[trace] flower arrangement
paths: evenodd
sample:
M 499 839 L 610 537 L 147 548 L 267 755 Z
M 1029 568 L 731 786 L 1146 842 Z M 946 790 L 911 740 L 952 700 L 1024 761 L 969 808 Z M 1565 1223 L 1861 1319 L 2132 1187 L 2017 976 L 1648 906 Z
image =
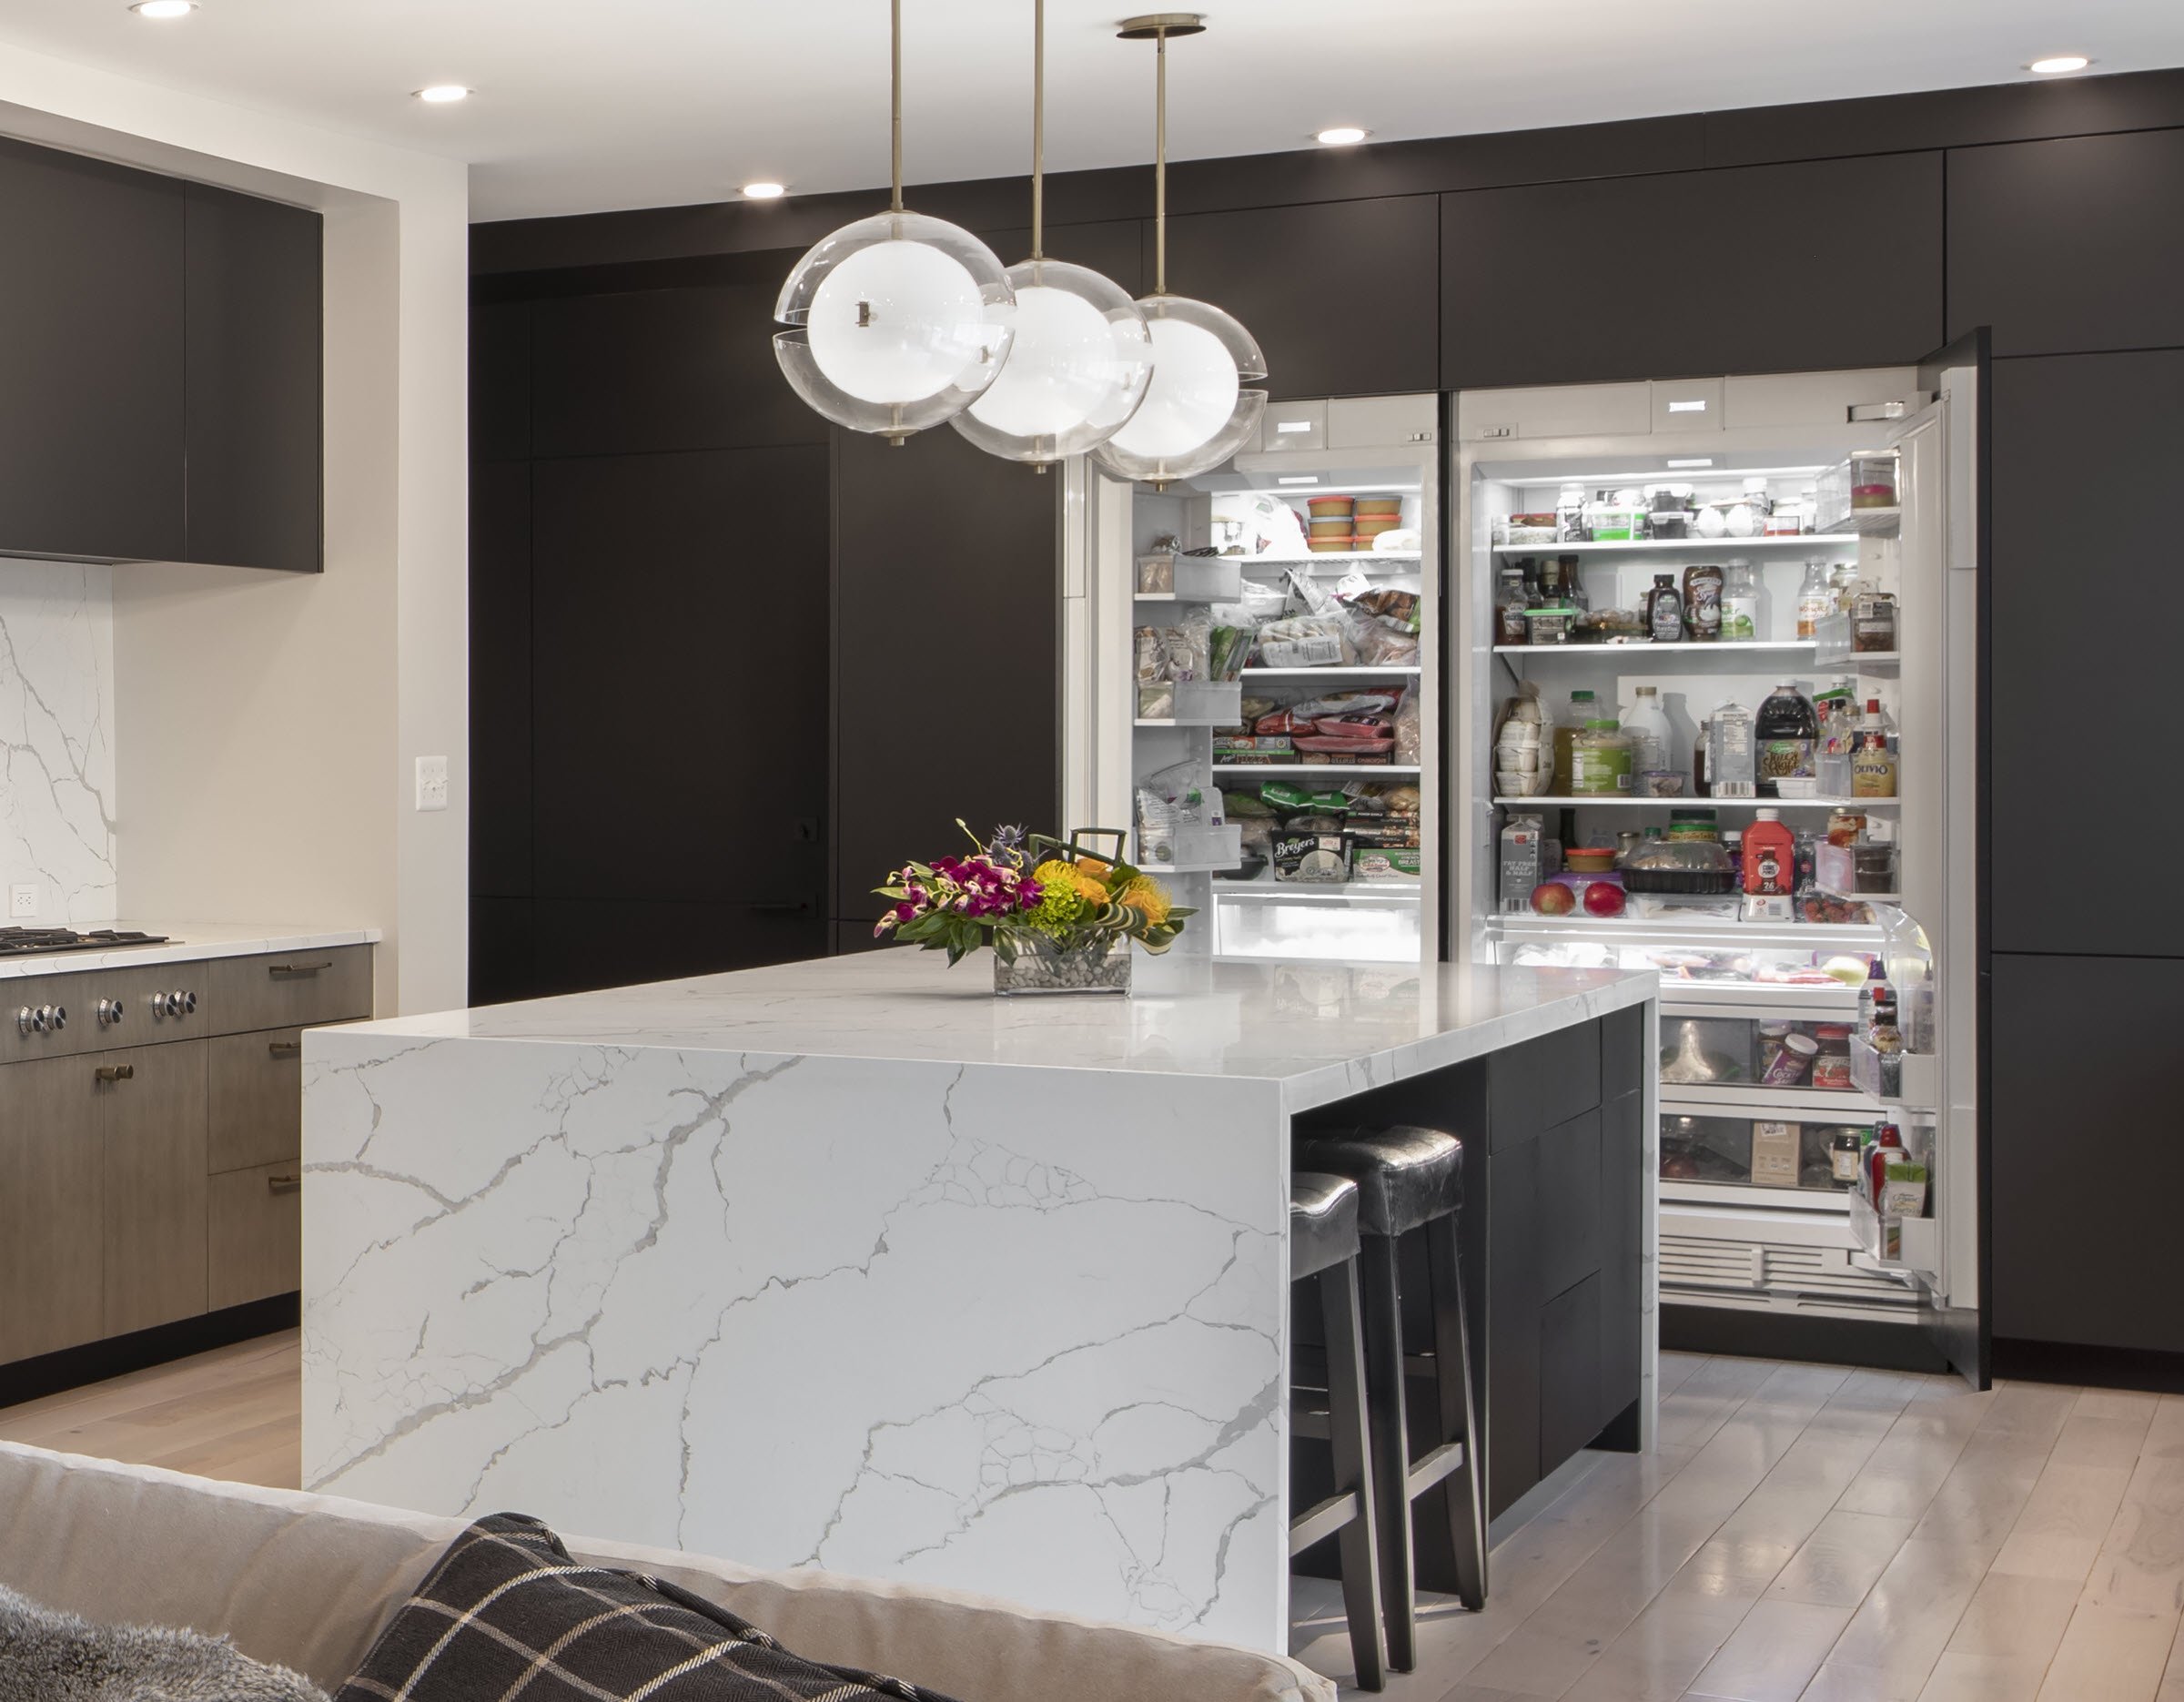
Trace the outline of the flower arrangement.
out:
M 1097 858 L 1076 843 L 1082 831 L 1067 842 L 1012 827 L 999 828 L 984 843 L 958 818 L 975 850 L 969 855 L 905 865 L 875 891 L 895 902 L 875 927 L 875 936 L 946 951 L 951 965 L 988 944 L 1005 967 L 1026 950 L 1105 955 L 1132 938 L 1154 954 L 1164 952 L 1181 933 L 1192 909 L 1176 906 L 1160 882 L 1117 858 Z

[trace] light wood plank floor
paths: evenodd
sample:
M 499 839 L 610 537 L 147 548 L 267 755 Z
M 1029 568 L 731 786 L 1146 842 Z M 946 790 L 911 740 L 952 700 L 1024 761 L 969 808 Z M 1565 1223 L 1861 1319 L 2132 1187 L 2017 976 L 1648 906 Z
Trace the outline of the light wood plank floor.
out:
M 1495 1552 L 1490 1605 L 1477 1616 L 1431 1599 L 1421 1619 L 1421 1669 L 1390 1681 L 1391 1702 L 2184 1702 L 2184 1399 L 2020 1383 L 1974 1395 L 1953 1380 L 1800 1364 L 1665 1354 L 1660 1448 L 1649 1456 L 1599 1454 L 1582 1481 Z M 0 1438 L 242 1481 L 292 1487 L 299 1475 L 299 1352 L 294 1331 L 0 1412 Z M 1323 1672 L 1347 1678 L 1350 1656 L 1334 1585 L 1299 1580 L 1297 1653 Z

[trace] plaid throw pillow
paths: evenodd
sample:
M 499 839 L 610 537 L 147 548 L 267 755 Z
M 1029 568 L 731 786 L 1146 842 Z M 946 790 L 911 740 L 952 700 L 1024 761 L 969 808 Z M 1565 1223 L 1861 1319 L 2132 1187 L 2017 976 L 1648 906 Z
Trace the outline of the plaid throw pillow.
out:
M 526 1516 L 502 1514 L 476 1522 L 450 1546 L 366 1656 L 363 1667 L 338 1693 L 339 1702 L 949 1702 L 902 1681 L 802 1659 L 732 1614 L 666 1582 L 622 1571 L 575 1564 L 553 1531 Z

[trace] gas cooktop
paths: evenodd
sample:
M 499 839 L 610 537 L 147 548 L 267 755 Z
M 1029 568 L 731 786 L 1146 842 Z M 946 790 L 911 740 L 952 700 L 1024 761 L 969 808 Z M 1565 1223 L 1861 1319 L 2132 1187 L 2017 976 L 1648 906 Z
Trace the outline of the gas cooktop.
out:
M 56 952 L 111 949 L 168 943 L 167 937 L 137 931 L 101 929 L 81 932 L 66 928 L 0 927 L 0 957 Z

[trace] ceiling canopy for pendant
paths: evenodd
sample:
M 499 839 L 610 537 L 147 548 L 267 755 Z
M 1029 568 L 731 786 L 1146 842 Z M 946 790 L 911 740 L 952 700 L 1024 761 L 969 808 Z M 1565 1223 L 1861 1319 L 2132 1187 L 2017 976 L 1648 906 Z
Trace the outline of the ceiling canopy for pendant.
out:
M 1006 366 L 992 384 L 949 421 L 961 435 L 987 452 L 1046 470 L 1054 461 L 1102 445 L 1137 412 L 1152 375 L 1152 339 L 1143 313 L 1121 288 L 1091 268 L 1046 258 L 1043 245 L 1044 0 L 1036 0 L 1031 258 L 1007 269 L 1017 304 L 1015 336 Z
M 909 434 L 950 420 L 993 384 L 1009 357 L 1016 318 L 1016 292 L 998 258 L 977 238 L 956 225 L 907 211 L 903 203 L 902 141 L 901 0 L 892 0 L 892 198 L 888 211 L 841 228 L 814 246 L 793 268 L 777 301 L 776 319 L 791 328 L 774 336 L 776 358 L 793 387 L 814 410 L 838 424 L 901 443 Z
M 1154 293 L 1139 300 L 1152 339 L 1153 373 L 1143 400 L 1130 419 L 1092 453 L 1095 463 L 1117 478 L 1151 482 L 1157 489 L 1216 467 L 1234 454 L 1256 431 L 1267 402 L 1266 392 L 1247 386 L 1268 376 L 1264 356 L 1249 332 L 1231 315 L 1213 304 L 1168 293 L 1166 268 L 1167 44 L 1169 37 L 1203 33 L 1203 19 L 1195 14 L 1161 14 L 1127 20 L 1119 28 L 1121 38 L 1154 40 L 1157 66 L 1156 201 L 1156 278 Z

